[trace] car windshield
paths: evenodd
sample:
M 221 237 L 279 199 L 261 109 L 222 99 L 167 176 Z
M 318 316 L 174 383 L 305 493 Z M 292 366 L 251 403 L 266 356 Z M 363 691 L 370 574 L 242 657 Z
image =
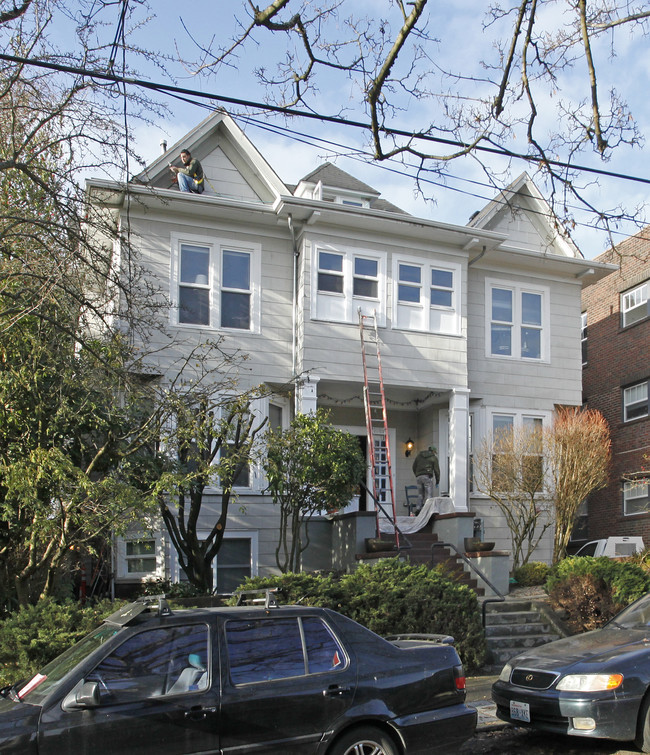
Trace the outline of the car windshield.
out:
M 106 641 L 120 631 L 120 627 L 112 624 L 103 624 L 45 666 L 40 673 L 36 674 L 32 679 L 22 686 L 18 692 L 18 697 L 27 701 L 32 704 L 40 704 L 51 691 L 57 687 L 66 674 Z
M 622 628 L 633 628 L 646 627 L 650 626 L 650 594 L 648 594 L 626 608 L 613 619 L 611 623 Z

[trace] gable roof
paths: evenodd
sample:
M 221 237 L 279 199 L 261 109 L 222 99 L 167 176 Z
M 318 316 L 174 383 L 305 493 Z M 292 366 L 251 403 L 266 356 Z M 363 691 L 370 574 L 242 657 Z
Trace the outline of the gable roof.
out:
M 554 213 L 552 209 L 528 174 L 524 172 L 470 219 L 467 226 L 481 229 L 506 232 L 512 240 L 503 245 L 524 249 L 529 248 L 539 248 L 540 240 L 547 253 L 566 257 L 583 258 L 582 254 Z M 528 233 L 536 236 L 534 243 L 527 242 L 524 224 L 528 224 Z
M 213 112 L 180 140 L 166 150 L 132 180 L 157 188 L 172 188 L 172 176 L 169 170 L 170 161 L 180 165 L 179 156 L 181 149 L 188 149 L 202 164 L 205 176 L 205 193 L 272 204 L 279 196 L 289 194 L 288 189 L 258 150 L 229 115 L 223 109 Z

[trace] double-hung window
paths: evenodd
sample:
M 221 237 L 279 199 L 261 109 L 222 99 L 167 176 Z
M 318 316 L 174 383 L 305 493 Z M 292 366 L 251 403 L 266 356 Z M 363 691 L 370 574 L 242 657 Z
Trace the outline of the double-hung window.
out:
M 641 479 L 624 482 L 623 487 L 624 515 L 644 514 L 650 512 L 650 486 L 647 476 L 643 476 Z
M 548 332 L 549 326 L 548 303 L 548 290 L 540 288 L 531 288 L 517 285 L 503 284 L 493 281 L 487 281 L 486 297 L 489 316 L 486 320 L 487 328 L 487 354 L 491 356 L 542 361 L 548 359 Z
M 376 312 L 379 325 L 385 325 L 385 254 L 364 250 L 332 248 L 315 245 L 312 284 L 314 294 L 312 298 L 312 315 L 314 319 L 338 322 L 357 323 L 359 307 L 364 313 Z
M 650 316 L 650 304 L 648 296 L 649 290 L 649 285 L 647 282 L 640 285 L 635 288 L 621 294 L 621 306 L 620 304 L 622 323 L 622 327 L 626 327 L 642 320 Z
M 393 271 L 395 283 L 394 294 L 395 306 L 394 321 L 397 328 L 455 335 L 460 332 L 459 292 L 461 271 L 460 266 L 453 263 L 432 263 L 414 258 L 401 258 L 395 260 Z
M 497 488 L 504 491 L 508 490 L 521 489 L 528 492 L 544 492 L 543 432 L 545 417 L 523 413 L 500 413 L 492 413 L 492 435 L 494 447 L 492 458 L 492 468 L 493 482 Z
M 623 389 L 623 413 L 625 422 L 649 416 L 648 385 L 648 381 L 644 381 Z
M 582 366 L 586 365 L 588 362 L 587 341 L 588 337 L 587 324 L 587 320 L 588 316 L 586 312 L 581 314 L 581 346 Z
M 172 319 L 173 324 L 240 331 L 259 331 L 259 296 L 260 250 L 258 245 L 244 245 L 202 237 L 172 235 L 171 275 Z

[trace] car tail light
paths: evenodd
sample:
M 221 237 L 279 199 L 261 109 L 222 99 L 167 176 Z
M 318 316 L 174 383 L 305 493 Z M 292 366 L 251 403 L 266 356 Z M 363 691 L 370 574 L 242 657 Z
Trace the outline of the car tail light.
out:
M 464 674 L 463 668 L 462 664 L 454 667 L 454 671 L 455 685 L 458 690 L 462 691 L 466 689 L 466 678 Z

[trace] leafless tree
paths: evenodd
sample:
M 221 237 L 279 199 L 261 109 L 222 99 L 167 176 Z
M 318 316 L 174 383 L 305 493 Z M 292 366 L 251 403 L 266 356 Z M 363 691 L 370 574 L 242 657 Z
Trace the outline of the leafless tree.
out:
M 263 62 L 253 70 L 272 104 L 332 115 L 331 98 L 326 103 L 319 90 L 325 73 L 337 80 L 341 104 L 338 116 L 359 118 L 362 113 L 371 125 L 370 154 L 375 161 L 396 157 L 417 167 L 422 178 L 432 172 L 445 176 L 455 160 L 468 155 L 479 162 L 488 180 L 499 187 L 509 155 L 522 154 L 545 175 L 555 213 L 570 225 L 574 218 L 571 202 L 594 213 L 594 225 L 608 229 L 623 219 L 637 219 L 638 209 L 592 206 L 584 189 L 591 181 L 570 166 L 582 155 L 606 163 L 620 146 L 638 146 L 642 139 L 633 114 L 604 71 L 616 51 L 617 41 L 646 35 L 650 11 L 645 3 L 622 0 L 520 0 L 512 3 L 494 2 L 481 7 L 484 22 L 445 39 L 436 38 L 438 5 L 424 0 L 380 2 L 374 16 L 367 15 L 367 5 L 344 0 L 315 3 L 310 0 L 274 0 L 261 7 L 250 0 L 242 0 L 236 12 L 237 30 L 229 39 L 197 29 L 186 29 L 199 50 L 191 71 L 208 76 L 217 74 L 226 66 L 236 67 L 244 76 L 253 50 L 264 49 Z M 444 10 L 453 16 L 452 6 Z
M 493 434 L 485 437 L 474 456 L 474 474 L 478 490 L 489 497 L 497 506 L 504 518 L 511 535 L 514 569 L 527 563 L 545 533 L 553 523 L 546 490 L 544 470 L 543 439 L 541 428 L 521 426 L 501 429 Z
M 570 407 L 557 409 L 553 424 L 544 434 L 545 458 L 547 466 L 555 520 L 553 564 L 566 555 L 566 550 L 578 513 L 580 505 L 590 493 L 607 485 L 611 454 L 611 444 L 609 428 L 601 413 L 595 410 L 582 410 Z

